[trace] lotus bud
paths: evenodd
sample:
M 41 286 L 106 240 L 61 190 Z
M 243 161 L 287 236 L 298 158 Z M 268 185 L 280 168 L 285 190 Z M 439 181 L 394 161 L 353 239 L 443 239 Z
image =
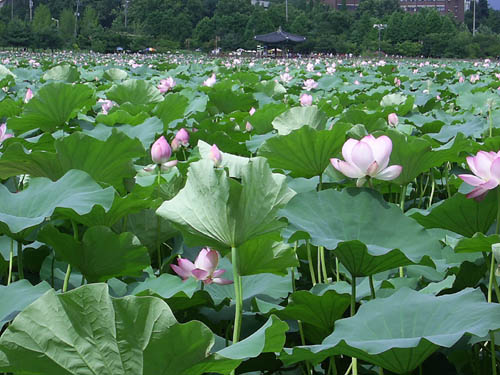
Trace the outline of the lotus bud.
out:
M 388 116 L 388 122 L 389 126 L 394 127 L 396 127 L 398 125 L 399 121 L 398 117 L 396 113 L 390 113 Z
M 165 136 L 161 136 L 153 145 L 151 149 L 151 157 L 154 163 L 157 164 L 161 164 L 166 163 L 169 159 L 171 155 L 171 149 L 168 143 L 164 137 Z
M 222 159 L 222 155 L 216 144 L 215 144 L 211 147 L 210 152 L 210 159 L 212 159 L 216 167 L 218 167 L 221 163 Z
M 25 96 L 24 103 L 28 103 L 32 98 L 33 97 L 33 93 L 31 89 L 29 87 L 28 89 Z

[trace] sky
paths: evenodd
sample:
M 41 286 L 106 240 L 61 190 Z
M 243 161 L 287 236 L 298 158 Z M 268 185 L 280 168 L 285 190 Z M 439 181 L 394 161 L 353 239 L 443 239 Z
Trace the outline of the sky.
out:
M 500 0 L 488 0 L 490 7 L 494 8 L 492 9 L 500 10 Z

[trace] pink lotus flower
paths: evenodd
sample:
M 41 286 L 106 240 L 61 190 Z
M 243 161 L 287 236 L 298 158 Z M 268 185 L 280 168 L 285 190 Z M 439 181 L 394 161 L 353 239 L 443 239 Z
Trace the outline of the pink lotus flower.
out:
M 466 79 L 462 76 L 460 76 L 459 79 L 459 83 L 463 83 L 465 80 Z
M 313 98 L 311 95 L 304 93 L 300 95 L 300 102 L 301 106 L 311 106 L 312 104 Z
M 253 106 L 249 111 L 250 116 L 253 116 L 256 111 L 256 110 Z
M 396 77 L 395 76 L 394 81 L 395 86 L 399 87 L 401 84 L 401 82 L 399 78 Z
M 164 93 L 172 89 L 176 86 L 176 82 L 175 81 L 172 77 L 168 77 L 167 79 L 162 79 L 157 87 L 161 93 Z
M 193 265 L 193 263 L 187 259 L 178 258 L 178 265 L 170 264 L 172 270 L 185 280 L 191 277 L 203 282 L 205 284 L 212 284 L 212 283 L 224 285 L 233 283 L 233 281 L 220 278 L 220 276 L 226 271 L 223 269 L 216 270 L 219 262 L 219 254 L 216 250 L 212 250 L 208 248 L 205 248 L 200 251 Z
M 388 115 L 388 122 L 389 126 L 394 127 L 396 127 L 397 126 L 399 121 L 398 117 L 396 113 L 392 113 Z
M 171 147 L 162 135 L 158 140 L 156 140 L 151 149 L 151 157 L 153 162 L 157 165 L 161 165 L 161 169 L 166 170 L 175 166 L 178 161 L 176 160 L 169 161 L 172 153 Z M 153 170 L 157 167 L 153 165 L 145 168 L 148 171 Z
M 28 103 L 33 97 L 33 93 L 31 89 L 29 87 L 25 95 L 24 102 L 24 103 Z
M 109 111 L 115 104 L 114 102 L 110 100 L 100 99 L 99 98 L 98 103 L 102 103 L 101 106 L 102 113 L 105 115 L 107 115 Z
M 488 152 L 484 151 L 480 151 L 474 156 L 468 156 L 466 159 L 469 166 L 474 175 L 468 174 L 462 174 L 457 176 L 468 184 L 476 187 L 467 196 L 467 198 L 475 198 L 476 200 L 480 200 L 484 198 L 489 190 L 493 189 L 500 184 L 500 151 L 496 153 L 492 151 Z
M 317 88 L 318 84 L 317 82 L 312 79 L 308 79 L 304 81 L 304 84 L 303 89 L 305 89 L 307 91 L 311 91 L 313 89 Z
M 222 155 L 215 143 L 211 148 L 210 151 L 210 159 L 212 159 L 213 160 L 216 167 L 218 167 L 221 163 L 222 159 Z
M 290 82 L 293 78 L 288 72 L 284 72 L 286 73 L 280 74 L 280 78 L 282 82 L 286 83 Z
M 251 123 L 247 121 L 245 127 L 245 128 L 247 132 L 251 132 L 253 129 L 253 127 Z
M 6 124 L 4 123 L 0 125 L 0 144 L 6 139 L 12 137 L 14 136 L 5 132 L 7 131 Z
M 170 146 L 163 135 L 160 138 L 156 140 L 151 149 L 151 157 L 154 163 L 156 164 L 160 164 L 164 163 L 168 161 L 171 155 L 171 150 Z
M 359 187 L 363 185 L 367 177 L 388 181 L 396 178 L 402 173 L 402 166 L 396 165 L 388 166 L 389 161 L 392 150 L 392 142 L 390 138 L 386 136 L 381 136 L 376 138 L 371 135 L 367 135 L 359 141 L 351 138 L 344 143 L 342 150 L 342 154 L 345 161 L 334 158 L 330 159 L 332 166 L 346 176 L 352 178 L 357 178 L 357 186 Z
M 173 140 L 172 141 L 172 147 L 173 151 L 177 151 L 181 146 L 185 147 L 189 145 L 189 133 L 183 128 L 181 128 L 176 134 Z
M 471 83 L 473 83 L 477 82 L 480 78 L 479 74 L 474 74 L 476 75 L 471 75 L 469 79 Z
M 215 85 L 216 81 L 216 75 L 214 72 L 211 77 L 204 81 L 202 85 L 208 87 L 213 87 Z

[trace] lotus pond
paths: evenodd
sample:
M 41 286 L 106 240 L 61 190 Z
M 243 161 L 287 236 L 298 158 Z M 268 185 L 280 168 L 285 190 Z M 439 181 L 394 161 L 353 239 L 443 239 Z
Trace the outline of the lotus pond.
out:
M 213 59 L 190 55 L 104 55 L 61 53 L 51 55 L 10 52 L 0 55 L 0 225 L 0 374 L 80 375 L 323 374 L 497 374 L 500 333 L 500 293 L 497 266 L 500 256 L 500 65 L 490 61 L 368 61 L 328 57 L 280 60 L 233 57 Z

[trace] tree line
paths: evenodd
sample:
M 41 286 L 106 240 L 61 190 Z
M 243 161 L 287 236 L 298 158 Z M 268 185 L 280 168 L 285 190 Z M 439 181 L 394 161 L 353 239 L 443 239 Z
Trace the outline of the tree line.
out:
M 133 52 L 151 46 L 161 52 L 183 49 L 201 49 L 207 51 L 214 49 L 216 45 L 224 50 L 255 49 L 257 44 L 253 39 L 254 35 L 276 31 L 279 27 L 290 32 L 306 36 L 308 41 L 293 47 L 298 52 L 350 53 L 368 55 L 378 50 L 379 46 L 383 52 L 393 55 L 437 57 L 476 58 L 500 56 L 500 12 L 489 8 L 486 0 L 479 0 L 476 4 L 476 30 L 472 32 L 472 12 L 466 12 L 464 23 L 457 23 L 451 15 L 442 15 L 433 9 L 425 9 L 416 13 L 406 13 L 399 7 L 399 0 L 361 0 L 359 7 L 354 11 L 348 10 L 345 4 L 339 9 L 333 9 L 319 0 L 288 0 L 288 15 L 285 8 L 285 0 L 270 0 L 268 8 L 252 5 L 249 0 L 34 0 L 35 7 L 30 19 L 29 0 L 6 0 L 0 11 L 0 45 L 7 47 L 91 50 L 98 52 L 114 52 L 118 46 Z M 386 28 L 379 33 L 373 24 L 385 24 Z

